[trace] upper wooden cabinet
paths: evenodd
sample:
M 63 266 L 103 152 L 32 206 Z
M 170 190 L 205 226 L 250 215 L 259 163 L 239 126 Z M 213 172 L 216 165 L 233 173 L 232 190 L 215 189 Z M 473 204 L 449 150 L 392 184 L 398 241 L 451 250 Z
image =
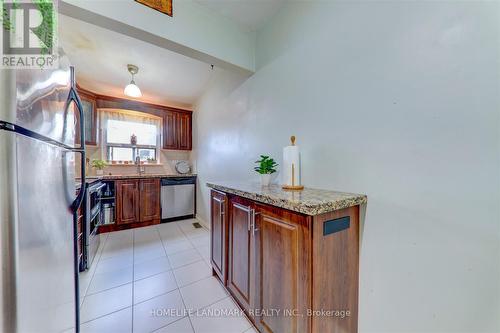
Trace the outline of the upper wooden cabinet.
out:
M 138 222 L 159 221 L 161 217 L 160 212 L 160 179 L 135 179 L 131 180 L 119 180 L 115 182 L 116 200 L 116 220 L 117 224 L 125 224 Z
M 177 130 L 177 112 L 170 112 L 165 112 L 164 121 L 164 126 L 163 130 L 164 140 L 163 149 L 178 149 Z
M 178 130 L 179 150 L 192 150 L 192 113 L 178 113 Z
M 86 140 L 86 144 L 93 145 L 97 145 L 97 109 L 113 109 L 128 110 L 146 113 L 163 118 L 163 137 L 162 148 L 170 150 L 192 150 L 192 111 L 138 101 L 96 94 L 77 86 L 78 92 L 82 101 L 85 115 Z
M 80 88 L 77 89 L 77 90 L 82 103 L 83 110 L 85 123 L 85 143 L 88 145 L 97 145 L 97 118 L 96 99 L 96 95 Z M 79 114 L 80 113 L 76 112 L 77 125 L 75 135 L 75 141 L 78 145 L 80 142 L 80 135 Z
M 173 111 L 166 111 L 163 120 L 164 118 L 164 149 L 181 150 L 192 150 L 192 116 L 191 112 Z

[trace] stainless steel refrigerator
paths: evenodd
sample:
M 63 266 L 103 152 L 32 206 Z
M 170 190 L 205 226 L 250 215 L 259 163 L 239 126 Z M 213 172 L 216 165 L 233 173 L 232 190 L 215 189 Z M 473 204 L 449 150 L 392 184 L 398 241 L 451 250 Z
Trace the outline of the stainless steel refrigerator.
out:
M 67 58 L 61 56 L 58 69 L 0 70 L 0 268 L 0 332 L 51 332 L 78 331 L 78 272 L 75 211 L 83 198 L 75 194 L 75 161 L 85 161 L 84 145 L 75 145 L 75 135 L 76 113 L 81 114 L 80 102 L 75 90 L 73 70 Z M 80 116 L 80 142 L 85 143 L 83 117 Z M 84 163 L 78 162 L 82 172 L 82 183 L 85 184 Z

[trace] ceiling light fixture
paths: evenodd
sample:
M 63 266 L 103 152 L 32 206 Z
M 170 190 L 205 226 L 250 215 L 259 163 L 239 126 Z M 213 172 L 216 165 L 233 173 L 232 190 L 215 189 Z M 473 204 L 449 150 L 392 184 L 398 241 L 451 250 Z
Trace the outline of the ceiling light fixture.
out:
M 129 84 L 125 87 L 124 92 L 125 95 L 136 98 L 141 97 L 142 97 L 142 94 L 140 89 L 135 83 L 134 79 L 134 75 L 138 73 L 139 69 L 138 67 L 134 65 L 129 64 L 128 63 L 127 68 L 129 72 L 132 76 L 132 79 Z

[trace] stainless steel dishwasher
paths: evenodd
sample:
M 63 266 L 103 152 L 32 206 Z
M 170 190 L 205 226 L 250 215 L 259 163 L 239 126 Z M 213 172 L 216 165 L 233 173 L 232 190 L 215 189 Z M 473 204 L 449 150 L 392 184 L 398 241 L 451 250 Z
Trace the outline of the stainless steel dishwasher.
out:
M 195 217 L 196 209 L 196 176 L 188 177 L 180 177 L 164 178 L 161 181 L 161 196 L 162 218 L 162 222 L 166 222 Z

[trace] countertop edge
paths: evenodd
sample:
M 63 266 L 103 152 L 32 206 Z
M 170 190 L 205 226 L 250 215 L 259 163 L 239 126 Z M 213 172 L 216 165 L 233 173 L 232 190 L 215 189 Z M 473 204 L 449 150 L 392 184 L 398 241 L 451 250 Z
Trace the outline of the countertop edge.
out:
M 150 175 L 146 174 L 142 175 L 114 175 L 92 176 L 86 176 L 86 179 L 95 181 L 98 180 L 104 180 L 127 179 L 132 179 L 153 178 L 172 178 L 193 177 L 197 177 L 197 174 L 188 174 L 184 175 L 170 174 L 163 175 L 155 174 Z M 76 180 L 80 180 L 82 178 L 77 177 Z
M 236 195 L 263 203 L 311 216 L 315 216 L 355 206 L 366 204 L 368 199 L 366 195 L 361 194 L 347 193 L 352 195 L 352 197 L 337 200 L 318 204 L 308 205 L 305 203 L 297 203 L 289 200 L 278 198 L 273 198 L 269 196 L 225 186 L 210 182 L 205 183 L 208 187 L 218 191 Z
M 145 174 L 147 175 L 114 175 L 92 176 L 86 176 L 86 184 L 92 184 L 99 181 L 113 181 L 117 180 L 138 179 L 171 178 L 186 177 L 197 177 L 197 174 L 178 175 L 176 174 L 161 175 L 157 174 L 151 175 Z M 78 191 L 81 187 L 81 177 L 76 177 L 76 188 Z

